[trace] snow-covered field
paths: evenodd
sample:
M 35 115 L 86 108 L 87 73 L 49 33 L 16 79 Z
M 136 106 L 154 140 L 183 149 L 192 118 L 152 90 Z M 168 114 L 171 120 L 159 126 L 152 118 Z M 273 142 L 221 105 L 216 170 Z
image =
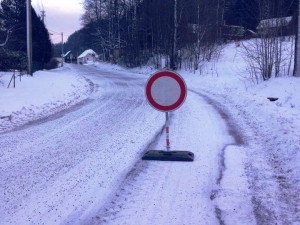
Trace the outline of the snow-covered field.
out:
M 21 129 L 17 129 L 12 132 L 0 134 L 0 212 L 0 224 L 144 224 L 206 224 L 246 224 L 299 224 L 299 202 L 300 98 L 300 79 L 288 77 L 278 78 L 256 85 L 242 78 L 241 73 L 245 72 L 245 63 L 235 45 L 229 44 L 224 50 L 218 62 L 207 63 L 204 75 L 187 71 L 178 71 L 186 80 L 189 91 L 186 102 L 179 110 L 171 113 L 170 135 L 172 150 L 189 150 L 195 153 L 194 163 L 166 162 L 147 162 L 139 160 L 147 149 L 164 149 L 164 115 L 148 106 L 143 90 L 147 79 L 154 69 L 149 67 L 130 69 L 104 63 L 84 66 L 72 65 L 54 71 L 37 73 L 28 83 L 18 83 L 15 92 L 27 97 L 28 101 L 22 100 L 2 85 L 0 100 L 7 104 L 9 98 L 16 99 L 15 104 L 0 110 L 13 116 L 24 107 L 34 111 L 32 118 L 23 113 L 19 116 L 36 120 L 40 108 L 49 103 L 50 107 L 67 102 L 81 103 L 53 115 L 53 118 L 32 122 Z M 271 102 L 266 97 L 278 97 L 279 101 Z M 9 78 L 0 76 L 1 82 Z M 35 92 L 41 93 L 36 98 Z

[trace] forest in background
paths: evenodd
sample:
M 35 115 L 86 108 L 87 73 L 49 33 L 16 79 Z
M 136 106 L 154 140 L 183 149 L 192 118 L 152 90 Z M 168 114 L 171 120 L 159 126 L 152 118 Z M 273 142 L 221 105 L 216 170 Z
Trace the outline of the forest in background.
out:
M 71 50 L 74 55 L 79 55 L 85 50 L 90 48 L 96 51 L 104 61 L 110 61 L 130 67 L 140 66 L 148 62 L 150 58 L 159 65 L 160 57 L 165 57 L 169 68 L 175 69 L 181 67 L 182 61 L 193 61 L 191 64 L 195 61 L 208 60 L 218 54 L 219 46 L 226 41 L 222 34 L 222 25 L 226 24 L 230 25 L 243 26 L 245 30 L 249 29 L 255 31 L 257 26 L 262 19 L 283 17 L 295 15 L 297 8 L 297 2 L 292 0 L 182 0 L 84 0 L 84 6 L 85 12 L 82 18 L 83 28 L 77 31 L 70 36 L 65 44 L 65 50 Z M 55 45 L 55 54 L 59 57 L 60 53 L 61 44 Z
M 85 11 L 81 19 L 83 27 L 72 34 L 64 45 L 65 52 L 72 50 L 72 55 L 77 56 L 87 49 L 92 49 L 98 53 L 101 60 L 119 64 L 129 67 L 134 67 L 144 65 L 150 60 L 157 68 L 161 68 L 162 59 L 166 59 L 166 66 L 171 69 L 186 68 L 196 70 L 204 63 L 218 58 L 224 43 L 234 40 L 239 41 L 245 37 L 234 35 L 229 39 L 225 35 L 224 27 L 234 28 L 238 33 L 242 30 L 255 35 L 247 38 L 251 40 L 250 44 L 241 46 L 245 56 L 250 63 L 249 68 L 250 76 L 256 79 L 268 80 L 272 75 L 279 76 L 283 73 L 282 69 L 284 64 L 284 74 L 292 74 L 292 58 L 295 53 L 292 47 L 290 52 L 284 51 L 284 39 L 275 38 L 284 36 L 295 37 L 296 29 L 295 19 L 289 25 L 289 32 L 286 32 L 286 21 L 276 20 L 275 24 L 265 24 L 268 28 L 257 30 L 260 20 L 292 16 L 296 19 L 297 5 L 297 0 L 84 0 L 83 5 Z M 0 70 L 5 71 L 11 69 L 26 70 L 26 6 L 24 0 L 2 0 L 0 6 L 0 41 L 5 40 L 8 35 L 10 40 L 4 45 L 0 47 Z M 49 68 L 49 62 L 54 53 L 56 57 L 61 57 L 61 43 L 52 47 L 48 30 L 32 8 L 33 36 L 33 62 L 34 70 Z M 291 43 L 296 41 L 292 38 Z

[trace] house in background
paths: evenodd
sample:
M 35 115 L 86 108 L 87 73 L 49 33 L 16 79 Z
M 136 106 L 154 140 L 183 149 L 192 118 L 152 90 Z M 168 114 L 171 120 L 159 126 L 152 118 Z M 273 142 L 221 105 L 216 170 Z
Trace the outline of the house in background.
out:
M 295 26 L 295 21 L 294 17 L 290 16 L 288 17 L 274 18 L 262 20 L 260 22 L 256 29 L 257 29 L 257 33 L 262 34 L 267 34 L 273 36 L 286 36 L 294 34 Z
M 77 61 L 77 57 L 73 55 L 71 51 L 68 51 L 63 57 L 65 63 L 75 63 L 76 65 Z
M 65 62 L 67 62 L 69 57 L 70 57 L 71 51 L 69 51 L 63 55 L 62 60 Z
M 85 64 L 92 63 L 97 61 L 99 57 L 96 52 L 91 49 L 87 49 L 89 50 L 84 51 L 81 55 L 77 57 L 77 63 L 80 64 Z

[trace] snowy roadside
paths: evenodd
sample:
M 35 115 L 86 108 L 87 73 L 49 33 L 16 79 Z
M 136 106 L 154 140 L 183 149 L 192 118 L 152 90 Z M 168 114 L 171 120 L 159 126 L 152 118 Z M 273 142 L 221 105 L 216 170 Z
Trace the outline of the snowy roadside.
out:
M 21 82 L 16 77 L 16 88 L 13 88 L 11 84 L 9 89 L 7 87 L 13 73 L 0 73 L 0 133 L 7 131 L 34 120 L 40 119 L 68 108 L 87 98 L 93 87 L 89 81 L 84 78 L 73 73 L 71 69 L 67 66 L 49 71 L 39 71 L 35 73 L 33 77 L 24 75 Z
M 229 45 L 224 49 L 224 53 L 219 62 L 212 66 L 215 71 L 213 75 L 206 75 L 192 74 L 186 71 L 181 71 L 187 82 L 189 89 L 197 91 L 213 100 L 219 104 L 239 126 L 247 141 L 247 148 L 243 151 L 231 151 L 231 154 L 227 154 L 225 176 L 221 185 L 225 192 L 220 194 L 220 208 L 226 212 L 226 192 L 235 191 L 236 187 L 232 187 L 228 191 L 228 180 L 239 179 L 239 177 L 234 178 L 233 174 L 227 171 L 238 171 L 235 163 L 239 161 L 244 165 L 244 172 L 248 177 L 248 184 L 253 193 L 251 199 L 256 217 L 258 223 L 269 224 L 273 221 L 285 221 L 285 224 L 292 224 L 296 222 L 299 215 L 299 204 L 300 200 L 298 194 L 300 190 L 299 182 L 300 166 L 299 168 L 300 156 L 300 92 L 300 79 L 291 77 L 275 78 L 258 85 L 254 85 L 242 78 L 240 74 L 244 72 L 245 64 L 239 55 L 238 51 L 233 45 Z M 267 99 L 269 97 L 279 97 L 278 101 L 272 102 Z M 262 146 L 259 149 L 253 146 Z M 233 224 L 229 219 L 228 224 Z
M 195 90 L 215 101 L 222 109 L 226 111 L 232 120 L 240 127 L 240 131 L 245 137 L 247 146 L 243 149 L 226 150 L 225 155 L 225 169 L 224 176 L 220 184 L 221 193 L 220 191 L 217 201 L 221 210 L 231 215 L 232 209 L 228 209 L 225 203 L 235 201 L 226 193 L 238 193 L 237 200 L 246 197 L 237 191 L 240 187 L 231 185 L 237 180 L 241 180 L 244 175 L 247 175 L 248 185 L 252 193 L 251 201 L 253 205 L 254 211 L 260 223 L 265 224 L 272 224 L 272 221 L 286 221 L 286 224 L 293 224 L 297 219 L 297 213 L 299 201 L 299 158 L 300 140 L 299 136 L 300 124 L 299 111 L 294 108 L 288 109 L 277 105 L 268 101 L 261 97 L 255 98 L 254 94 L 239 91 L 235 88 L 216 88 L 218 81 L 210 84 L 206 79 L 201 80 L 188 81 L 190 89 Z M 236 224 L 228 219 L 225 224 Z M 236 176 L 232 171 L 240 171 Z M 237 165 L 243 165 L 242 171 Z

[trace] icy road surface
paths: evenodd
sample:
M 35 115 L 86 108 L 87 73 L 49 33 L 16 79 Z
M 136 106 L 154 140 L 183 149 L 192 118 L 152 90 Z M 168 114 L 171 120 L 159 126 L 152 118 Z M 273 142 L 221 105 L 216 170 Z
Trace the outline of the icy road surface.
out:
M 171 149 L 176 150 L 189 150 L 195 153 L 194 163 L 140 161 L 142 154 L 149 149 L 164 149 L 164 114 L 153 109 L 147 103 L 144 95 L 145 77 L 121 72 L 110 72 L 90 66 L 75 66 L 71 68 L 94 83 L 94 91 L 88 100 L 70 109 L 43 120 L 37 121 L 13 131 L 0 135 L 0 224 L 73 224 L 119 224 L 138 225 L 187 224 L 191 225 L 238 224 L 256 224 L 257 219 L 246 175 L 244 169 L 244 160 L 247 147 L 240 135 L 238 130 L 225 114 L 199 93 L 190 90 L 185 104 L 177 111 L 171 114 L 170 129 Z

